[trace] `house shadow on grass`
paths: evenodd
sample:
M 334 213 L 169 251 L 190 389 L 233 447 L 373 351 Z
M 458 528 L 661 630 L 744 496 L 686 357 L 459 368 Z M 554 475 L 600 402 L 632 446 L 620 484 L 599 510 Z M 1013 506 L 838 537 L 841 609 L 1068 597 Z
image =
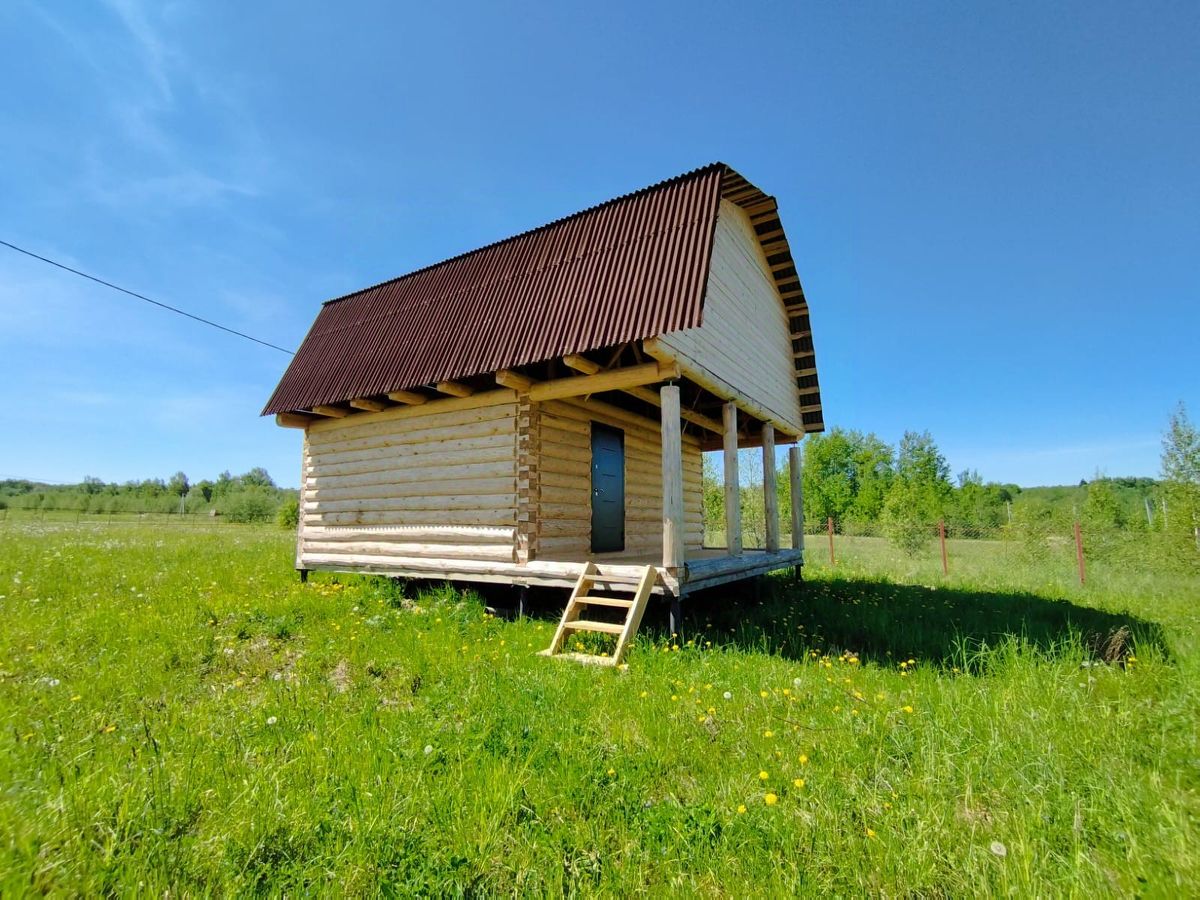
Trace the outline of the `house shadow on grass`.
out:
M 790 577 L 772 576 L 755 585 L 749 582 L 692 594 L 685 602 L 684 627 L 686 636 L 698 641 L 771 653 L 798 660 L 815 650 L 824 653 L 853 652 L 861 659 L 888 666 L 909 659 L 973 670 L 982 664 L 979 651 L 1015 640 L 1050 657 L 1083 658 L 1118 663 L 1137 648 L 1144 652 L 1152 645 L 1164 656 L 1168 655 L 1162 626 L 1127 614 L 1113 613 L 1021 591 L 1003 592 L 901 584 L 878 580 L 832 577 L 800 582 Z M 648 623 L 662 628 L 662 623 L 648 616 Z

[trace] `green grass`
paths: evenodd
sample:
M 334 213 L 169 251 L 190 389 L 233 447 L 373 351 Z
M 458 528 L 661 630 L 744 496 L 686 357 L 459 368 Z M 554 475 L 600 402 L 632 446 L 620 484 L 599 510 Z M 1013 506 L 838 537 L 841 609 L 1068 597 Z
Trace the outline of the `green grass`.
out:
M 964 546 L 947 580 L 937 558 L 911 560 L 861 538 L 831 570 L 812 539 L 805 585 L 771 577 L 759 599 L 744 586 L 696 600 L 680 643 L 654 629 L 663 612 L 654 609 L 622 672 L 537 658 L 553 627 L 552 617 L 512 622 L 489 617 L 478 595 L 443 587 L 417 593 L 386 581 L 318 575 L 302 587 L 291 570 L 291 535 L 274 529 L 49 523 L 0 526 L 0 894 L 503 894 L 966 895 L 1195 894 L 1200 887 L 1197 580 L 1098 566 L 1082 589 L 1053 560 L 1019 564 L 1000 547 Z

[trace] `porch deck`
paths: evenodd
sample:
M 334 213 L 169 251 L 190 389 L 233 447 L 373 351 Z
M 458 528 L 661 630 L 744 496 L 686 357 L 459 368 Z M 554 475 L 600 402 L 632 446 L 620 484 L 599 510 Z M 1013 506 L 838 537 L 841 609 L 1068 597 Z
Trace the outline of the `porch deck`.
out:
M 661 566 L 661 555 L 614 553 L 596 554 L 592 559 L 602 574 L 619 575 L 636 575 L 645 566 L 656 565 L 660 574 L 653 593 L 680 598 L 691 592 L 761 575 L 774 570 L 802 565 L 803 550 L 789 548 L 769 553 L 764 550 L 745 549 L 741 556 L 730 556 L 725 548 L 705 548 L 688 554 L 681 569 L 671 570 Z M 426 560 L 411 558 L 401 564 L 357 565 L 353 569 L 319 564 L 313 567 L 328 571 L 342 571 L 415 578 L 473 582 L 506 583 L 516 586 L 573 587 L 588 559 L 569 560 L 535 559 L 526 565 L 470 560 Z

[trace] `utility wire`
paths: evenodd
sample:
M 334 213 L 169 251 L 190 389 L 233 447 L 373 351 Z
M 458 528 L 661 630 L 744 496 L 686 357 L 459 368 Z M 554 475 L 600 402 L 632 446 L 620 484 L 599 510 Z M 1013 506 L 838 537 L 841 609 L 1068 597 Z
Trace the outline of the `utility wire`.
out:
M 0 239 L 0 244 L 15 251 L 130 296 L 220 330 L 290 355 L 295 355 L 292 351 L 233 329 L 130 290 L 38 254 Z

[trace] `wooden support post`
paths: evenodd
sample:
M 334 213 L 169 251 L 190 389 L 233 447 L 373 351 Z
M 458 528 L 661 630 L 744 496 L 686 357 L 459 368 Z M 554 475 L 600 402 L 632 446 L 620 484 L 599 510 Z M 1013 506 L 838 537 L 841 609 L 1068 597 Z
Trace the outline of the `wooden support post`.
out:
M 663 493 L 663 567 L 669 569 L 679 569 L 684 563 L 685 517 L 683 487 L 681 422 L 680 413 L 680 391 L 678 385 L 665 385 L 660 389 L 661 417 L 661 458 Z
M 737 407 L 733 402 L 727 402 L 723 408 L 724 474 L 724 487 L 726 542 L 727 549 L 730 556 L 738 557 L 742 555 L 742 542 L 738 456 Z
M 298 570 L 300 581 L 303 584 L 307 583 L 308 579 L 309 570 L 305 568 L 302 568 Z
M 803 551 L 804 547 L 803 491 L 802 482 L 802 454 L 799 446 L 794 446 L 789 449 L 789 473 L 791 493 L 791 513 L 792 547 Z
M 830 563 L 831 567 L 835 566 L 836 564 L 834 545 L 834 521 L 832 516 L 827 518 L 827 523 L 829 547 Z
M 672 637 L 680 641 L 682 633 L 682 608 L 680 598 L 676 595 L 671 598 L 670 605 L 669 626 Z
M 517 618 L 524 619 L 527 614 L 527 602 L 529 589 L 527 585 L 520 585 L 517 590 Z
M 765 522 L 765 548 L 767 552 L 778 552 L 780 548 L 779 516 L 775 456 L 775 430 L 773 425 L 765 423 L 762 430 L 762 458 Z

